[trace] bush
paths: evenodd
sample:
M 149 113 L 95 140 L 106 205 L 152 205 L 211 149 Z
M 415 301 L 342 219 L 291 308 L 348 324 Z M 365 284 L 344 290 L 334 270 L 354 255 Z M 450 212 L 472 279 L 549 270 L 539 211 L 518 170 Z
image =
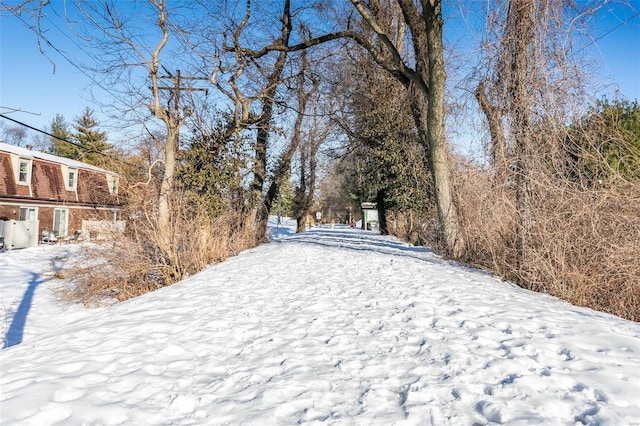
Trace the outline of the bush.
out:
M 75 284 L 65 291 L 64 297 L 69 300 L 80 302 L 88 306 L 95 306 L 116 300 L 121 301 L 170 285 L 205 268 L 209 264 L 222 261 L 242 251 L 257 245 L 254 217 L 243 214 L 242 210 L 231 206 L 216 218 L 211 218 L 206 209 L 187 201 L 187 197 L 180 197 L 173 202 L 174 212 L 172 219 L 172 240 L 169 248 L 163 250 L 151 211 L 144 209 L 137 210 L 127 222 L 127 235 L 112 235 L 109 242 L 97 246 L 95 250 L 88 250 L 80 263 L 91 266 L 73 269 L 68 278 Z
M 526 214 L 531 219 L 528 223 L 526 241 L 523 252 L 519 254 L 516 245 L 516 225 L 517 215 L 513 190 L 507 185 L 496 187 L 487 174 L 479 170 L 467 170 L 458 181 L 461 214 L 466 239 L 468 243 L 467 262 L 491 271 L 528 289 L 547 293 L 575 304 L 606 312 L 635 321 L 640 321 L 640 222 L 637 215 L 640 210 L 640 183 L 618 179 L 615 186 L 596 188 L 578 185 L 567 180 L 550 178 L 539 174 L 531 183 L 531 192 Z

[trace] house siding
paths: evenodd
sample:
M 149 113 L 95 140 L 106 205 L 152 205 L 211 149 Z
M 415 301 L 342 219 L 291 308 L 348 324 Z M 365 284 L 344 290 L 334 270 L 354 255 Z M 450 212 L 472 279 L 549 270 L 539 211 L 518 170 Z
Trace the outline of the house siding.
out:
M 38 208 L 39 232 L 52 229 L 54 225 L 54 211 L 58 208 L 68 209 L 68 221 L 67 230 L 69 234 L 76 230 L 81 230 L 83 220 L 92 220 L 111 221 L 121 210 L 122 206 L 117 195 L 110 194 L 107 176 L 112 173 L 87 164 L 86 170 L 79 162 L 65 165 L 70 160 L 34 152 L 31 161 L 30 185 L 21 185 L 16 182 L 15 167 L 21 155 L 26 156 L 31 152 L 15 152 L 21 148 L 7 147 L 4 152 L 0 143 L 0 217 L 18 221 L 20 207 L 34 207 Z M 77 170 L 76 190 L 67 190 L 64 174 L 70 168 Z M 53 161 L 59 158 L 60 164 Z
M 15 179 L 13 171 L 11 165 L 11 161 L 9 155 L 5 153 L 0 152 L 0 194 L 13 194 L 17 193 Z
M 26 197 L 30 196 L 29 185 L 19 184 L 17 182 L 11 156 L 7 153 L 0 153 L 1 160 L 0 163 L 0 171 L 2 178 L 2 193 L 13 194 Z M 15 161 L 21 161 L 17 156 Z
M 64 202 L 69 201 L 75 201 L 66 190 L 61 170 L 59 165 L 34 161 L 32 172 L 32 185 L 34 198 L 46 199 L 60 201 Z

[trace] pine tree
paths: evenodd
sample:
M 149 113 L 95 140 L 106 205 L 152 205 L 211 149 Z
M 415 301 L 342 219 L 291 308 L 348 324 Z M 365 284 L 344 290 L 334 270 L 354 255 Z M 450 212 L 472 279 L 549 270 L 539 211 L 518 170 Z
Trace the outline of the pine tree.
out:
M 82 149 L 79 149 L 79 157 L 78 159 L 87 163 L 99 166 L 103 166 L 106 158 L 103 154 L 110 154 L 113 150 L 113 146 L 107 142 L 106 133 L 98 130 L 99 122 L 93 115 L 93 109 L 85 108 L 82 115 L 74 120 L 74 125 L 75 133 L 72 135 L 76 143 L 82 146 Z
M 63 157 L 73 159 L 79 159 L 79 149 L 67 141 L 73 141 L 73 137 L 69 128 L 69 126 L 65 119 L 61 114 L 57 114 L 50 124 L 50 132 L 54 137 L 50 137 L 50 145 L 48 151 L 52 154 Z

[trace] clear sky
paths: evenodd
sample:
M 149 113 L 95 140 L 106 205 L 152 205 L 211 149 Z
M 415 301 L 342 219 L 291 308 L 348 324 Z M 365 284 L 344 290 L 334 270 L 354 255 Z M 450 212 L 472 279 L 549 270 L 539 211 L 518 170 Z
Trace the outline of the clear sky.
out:
M 0 16 L 0 113 L 43 130 L 48 127 L 57 113 L 62 114 L 68 122 L 80 115 L 85 107 L 94 108 L 90 87 L 94 85 L 92 80 L 78 68 L 71 65 L 64 57 L 49 46 L 43 45 L 42 49 L 49 56 L 50 60 L 40 52 L 35 34 L 19 19 L 5 15 Z M 72 36 L 63 19 L 53 16 L 45 23 L 51 28 L 47 35 L 64 53 L 72 61 L 82 61 L 86 59 L 65 34 Z M 0 118 L 6 125 L 13 126 L 16 124 Z M 51 20 L 55 23 L 55 28 L 50 24 Z M 62 2 L 53 0 L 53 4 Z
M 636 99 L 640 101 L 640 0 L 630 0 L 632 8 L 615 5 L 606 6 L 594 17 L 596 24 L 594 34 L 595 42 L 587 48 L 588 52 L 598 60 L 600 74 L 604 82 L 611 80 L 623 96 L 631 100 Z
M 39 50 L 34 33 L 16 18 L 5 14 L 0 17 L 0 113 L 41 129 L 47 128 L 57 113 L 62 114 L 69 123 L 87 107 L 95 109 L 97 117 L 107 126 L 108 118 L 100 113 L 100 107 L 92 101 L 92 92 L 99 98 L 108 101 L 109 95 L 105 90 L 97 86 L 91 78 L 72 65 L 53 49 L 47 46 L 42 46 L 55 64 L 55 72 L 52 64 Z M 640 99 L 640 12 L 640 0 L 631 0 L 631 8 L 612 5 L 604 6 L 596 16 L 593 36 L 596 41 L 585 50 L 595 59 L 596 72 L 603 83 L 603 93 L 612 94 L 616 88 L 622 96 L 631 99 Z M 50 13 L 45 22 L 48 28 L 47 36 L 73 61 L 82 62 L 88 59 L 81 45 L 72 41 L 73 36 L 63 18 Z M 53 0 L 54 7 L 61 11 L 62 0 Z M 11 126 L 16 124 L 0 119 L 5 124 Z

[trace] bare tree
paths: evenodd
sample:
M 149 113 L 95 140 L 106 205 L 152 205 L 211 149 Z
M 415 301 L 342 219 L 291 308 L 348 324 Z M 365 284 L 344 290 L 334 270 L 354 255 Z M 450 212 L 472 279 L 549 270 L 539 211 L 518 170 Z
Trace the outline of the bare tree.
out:
M 311 122 L 305 135 L 299 146 L 299 169 L 298 173 L 299 177 L 299 181 L 294 194 L 294 213 L 297 223 L 297 232 L 301 232 L 305 229 L 306 219 L 314 205 L 314 200 L 318 177 L 319 163 L 318 155 L 321 147 L 333 131 L 333 127 L 327 118 L 328 114 L 324 114 L 320 113 L 318 104 L 316 104 L 312 115 Z
M 372 1 L 368 3 L 357 0 L 349 1 L 375 35 L 375 40 L 353 29 L 347 24 L 347 28 L 302 41 L 294 45 L 290 45 L 281 39 L 256 51 L 248 49 L 234 49 L 238 52 L 257 58 L 274 51 L 295 52 L 337 39 L 351 39 L 367 50 L 376 62 L 407 88 L 410 95 L 413 115 L 421 142 L 426 152 L 436 192 L 436 204 L 447 255 L 459 258 L 464 253 L 465 243 L 462 235 L 450 177 L 449 153 L 444 131 L 444 91 L 446 76 L 444 62 L 442 1 L 438 0 L 423 1 L 418 6 L 411 0 Z M 404 28 L 405 24 L 411 36 L 413 67 L 404 56 Z M 376 14 L 377 10 L 382 11 L 390 8 L 398 12 L 390 14 Z M 380 18 L 388 19 L 394 18 L 396 23 L 381 23 Z M 392 36 L 385 28 L 399 28 Z
M 174 188 L 174 176 L 176 168 L 176 156 L 179 145 L 179 132 L 183 122 L 180 117 L 179 94 L 175 93 L 175 107 L 162 105 L 161 100 L 158 76 L 160 64 L 160 55 L 169 38 L 166 21 L 167 17 L 166 0 L 149 0 L 157 8 L 158 18 L 157 24 L 163 35 L 148 59 L 141 55 L 148 69 L 151 80 L 153 101 L 149 106 L 150 111 L 159 119 L 164 122 L 166 129 L 166 141 L 164 145 L 164 172 L 160 187 L 158 202 L 158 230 L 161 242 L 165 247 L 165 251 L 169 253 L 168 246 L 171 240 L 170 217 L 172 197 Z M 129 40 L 125 35 L 124 40 Z
M 253 15 L 252 1 L 247 0 L 244 15 L 239 23 L 225 32 L 221 47 L 214 47 L 214 53 L 219 52 L 219 56 L 212 58 L 217 64 L 212 75 L 211 81 L 233 104 L 234 125 L 229 132 L 241 132 L 249 128 L 255 128 L 255 137 L 252 173 L 250 204 L 251 209 L 256 216 L 257 231 L 260 239 L 265 235 L 269 209 L 277 193 L 277 188 L 290 160 L 286 159 L 288 153 L 284 154 L 273 183 L 263 198 L 263 192 L 268 173 L 267 164 L 270 153 L 269 144 L 273 128 L 278 88 L 282 83 L 288 55 L 287 49 L 271 49 L 246 46 L 243 42 Z M 292 30 L 290 0 L 284 0 L 280 17 L 281 27 L 276 39 L 270 44 L 276 46 L 288 46 Z M 242 78 L 252 66 L 257 71 L 258 79 L 253 84 L 259 88 L 251 93 L 248 83 L 243 87 Z M 231 54 L 233 59 L 228 63 L 223 65 L 221 57 L 225 54 Z M 275 58 L 272 63 L 267 62 L 271 52 L 275 52 Z M 259 109 L 256 113 L 252 107 L 256 103 L 260 103 Z M 286 151 L 295 152 L 295 145 Z
M 490 153 L 494 174 L 494 184 L 498 186 L 509 184 L 514 189 L 516 217 L 515 242 L 519 266 L 526 260 L 532 221 L 531 206 L 533 170 L 543 171 L 549 164 L 553 165 L 559 161 L 554 157 L 564 134 L 564 129 L 572 96 L 580 91 L 579 85 L 582 79 L 570 61 L 571 35 L 566 28 L 567 6 L 563 0 L 497 1 L 488 18 L 488 29 L 485 47 L 490 64 L 488 72 L 478 83 L 475 95 L 488 124 L 490 137 Z M 581 14 L 572 20 L 578 23 Z M 564 42 L 557 42 L 561 35 Z
M 308 70 L 309 66 L 306 50 L 301 53 L 301 64 L 297 79 L 296 98 L 297 96 L 297 111 L 290 141 L 278 159 L 271 181 L 269 188 L 266 193 L 264 199 L 265 210 L 270 212 L 273 202 L 276 198 L 284 180 L 290 176 L 292 159 L 297 151 L 305 152 L 307 145 L 305 144 L 300 148 L 301 142 L 305 136 L 303 132 L 303 125 L 308 105 L 311 99 L 318 90 L 320 83 L 320 79 Z M 304 171 L 306 156 L 301 154 L 301 184 L 298 190 L 305 194 L 304 196 L 306 201 L 305 169 Z M 303 217 L 308 211 L 310 203 L 300 202 L 302 195 L 296 194 L 298 210 L 298 216 Z M 314 157 L 317 153 L 317 148 L 308 153 Z M 310 81 L 311 86 L 309 88 L 306 80 Z M 302 231 L 298 225 L 298 232 Z
M 0 125 L 0 135 L 3 142 L 14 145 L 18 146 L 22 146 L 27 136 L 27 132 L 24 127 L 18 126 L 5 126 L 3 122 Z

